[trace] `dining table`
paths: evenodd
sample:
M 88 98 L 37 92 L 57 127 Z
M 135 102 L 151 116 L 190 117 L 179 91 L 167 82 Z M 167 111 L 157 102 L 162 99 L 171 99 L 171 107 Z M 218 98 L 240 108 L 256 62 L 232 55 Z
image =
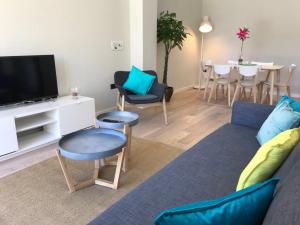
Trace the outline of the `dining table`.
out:
M 286 66 L 282 65 L 263 65 L 259 67 L 261 71 L 266 71 L 267 73 L 267 80 L 269 80 L 271 85 L 270 86 L 270 100 L 269 104 L 272 105 L 273 105 L 274 101 L 274 92 L 275 82 L 279 82 L 280 80 L 280 74 L 281 70 Z M 209 73 L 212 73 L 213 69 L 213 64 L 206 64 L 205 66 L 210 70 Z M 235 69 L 238 69 L 238 65 L 233 65 Z M 264 91 L 261 88 L 260 92 Z M 262 93 L 260 93 L 260 96 L 262 96 Z M 244 65 L 248 65 L 250 64 L 246 64 Z

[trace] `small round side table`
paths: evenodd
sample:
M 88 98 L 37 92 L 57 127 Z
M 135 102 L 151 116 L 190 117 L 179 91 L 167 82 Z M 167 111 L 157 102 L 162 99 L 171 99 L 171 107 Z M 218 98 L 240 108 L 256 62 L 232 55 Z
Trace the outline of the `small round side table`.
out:
M 95 184 L 100 185 L 114 189 L 118 189 L 120 175 L 124 158 L 125 151 L 125 147 L 127 143 L 127 139 L 126 135 L 121 132 L 115 130 L 107 129 L 98 129 L 94 128 L 92 129 L 84 130 L 68 135 L 64 136 L 59 142 L 59 147 L 56 152 L 59 162 L 67 183 L 70 192 L 74 192 L 81 189 Z M 68 170 L 65 158 L 76 160 L 91 160 L 95 161 L 95 165 L 94 176 L 90 179 L 79 183 L 74 180 L 70 174 Z M 100 160 L 114 155 L 118 156 L 114 178 L 112 182 L 105 180 L 99 178 Z
M 139 123 L 139 116 L 137 113 L 124 111 L 115 111 L 113 112 L 109 112 L 101 114 L 97 116 L 97 125 L 101 128 L 106 128 L 118 130 L 118 129 L 122 129 L 124 134 L 126 135 L 128 140 L 125 148 L 125 152 L 123 166 L 123 170 L 125 173 L 128 169 L 128 160 L 130 156 L 131 145 L 132 133 L 132 127 Z

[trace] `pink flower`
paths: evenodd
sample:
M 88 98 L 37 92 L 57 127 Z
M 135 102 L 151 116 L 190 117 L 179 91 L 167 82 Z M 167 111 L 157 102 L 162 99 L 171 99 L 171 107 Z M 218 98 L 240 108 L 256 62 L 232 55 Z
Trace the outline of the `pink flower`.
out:
M 246 39 L 250 38 L 249 34 L 250 32 L 248 28 L 244 27 L 243 28 L 239 28 L 239 32 L 236 34 L 238 38 L 242 41 L 246 40 Z

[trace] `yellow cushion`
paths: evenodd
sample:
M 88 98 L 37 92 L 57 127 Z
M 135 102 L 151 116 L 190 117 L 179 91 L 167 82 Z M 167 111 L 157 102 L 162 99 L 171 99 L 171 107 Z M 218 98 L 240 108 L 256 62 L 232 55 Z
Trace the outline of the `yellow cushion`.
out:
M 263 145 L 261 147 L 253 158 L 243 171 L 239 179 L 237 187 L 237 191 L 238 191 L 253 185 L 264 181 L 270 178 L 283 163 L 295 146 L 300 140 L 300 128 L 288 130 L 279 134 L 275 137 Z

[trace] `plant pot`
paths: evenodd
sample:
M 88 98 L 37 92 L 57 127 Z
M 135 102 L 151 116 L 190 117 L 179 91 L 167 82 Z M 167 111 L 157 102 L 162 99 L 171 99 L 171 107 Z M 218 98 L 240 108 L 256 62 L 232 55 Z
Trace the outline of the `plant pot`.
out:
M 172 96 L 174 91 L 173 87 L 170 87 L 168 86 L 165 91 L 165 94 L 166 102 L 170 102 Z

